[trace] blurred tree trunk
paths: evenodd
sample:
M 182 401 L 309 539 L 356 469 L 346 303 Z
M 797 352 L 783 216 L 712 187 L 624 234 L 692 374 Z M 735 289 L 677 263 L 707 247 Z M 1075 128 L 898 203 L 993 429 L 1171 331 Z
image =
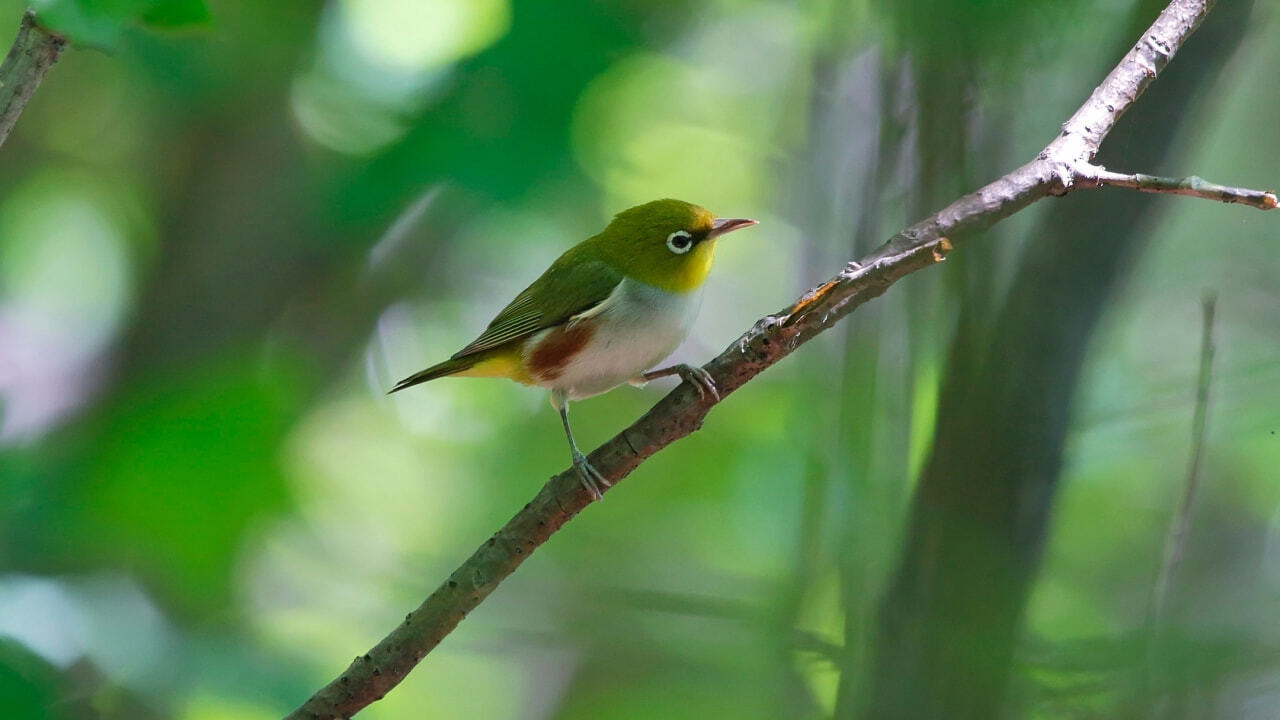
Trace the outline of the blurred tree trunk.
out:
M 890 538 L 898 536 L 907 488 L 896 480 L 908 474 L 912 414 L 921 360 L 931 356 L 952 287 L 948 281 L 958 265 L 952 263 L 912 284 L 903 295 L 866 308 L 846 324 L 841 412 L 838 425 L 840 455 L 836 471 L 847 485 L 840 508 L 844 523 L 840 561 L 841 602 L 844 614 L 843 653 L 835 714 L 847 717 L 855 713 L 869 685 L 875 611 L 874 596 L 880 592 L 895 551 Z M 851 256 L 860 257 L 883 239 L 882 206 L 900 183 L 909 189 L 904 208 L 907 219 L 922 217 L 965 192 L 971 181 L 966 165 L 973 66 L 966 62 L 953 63 L 937 55 L 886 54 L 880 64 L 881 122 L 866 201 L 859 213 Z M 904 124 L 892 115 L 905 98 L 912 110 Z M 878 443 L 877 421 L 892 427 Z
M 868 717 L 994 718 L 1001 714 L 1021 616 L 1041 558 L 1068 425 L 1070 405 L 1090 339 L 1108 302 L 1141 248 L 1153 209 L 1170 199 L 1104 192 L 1077 196 L 1051 205 L 1025 252 L 1010 293 L 990 327 L 982 327 L 968 308 L 962 313 L 943 384 L 932 451 L 914 499 L 900 564 L 882 601 Z M 1100 164 L 1141 171 L 1159 171 L 1197 93 L 1213 82 L 1243 35 L 1252 0 L 1223 0 L 1176 62 L 1127 115 L 1104 149 Z M 1124 43 L 1139 35 L 1165 3 L 1144 1 L 1135 10 Z M 1125 50 L 1123 45 L 1101 55 L 1108 65 Z

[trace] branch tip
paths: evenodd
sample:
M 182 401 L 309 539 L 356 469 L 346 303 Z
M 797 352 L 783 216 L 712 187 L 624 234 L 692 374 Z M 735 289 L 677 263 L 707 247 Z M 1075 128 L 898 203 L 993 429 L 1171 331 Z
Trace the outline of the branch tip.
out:
M 1184 178 L 1172 178 L 1149 175 L 1141 173 L 1127 174 L 1113 172 L 1099 166 L 1086 164 L 1076 170 L 1077 181 L 1083 186 L 1093 188 L 1107 186 L 1126 188 L 1149 193 L 1180 195 L 1243 205 L 1262 210 L 1277 209 L 1277 197 L 1274 191 L 1263 191 L 1215 184 L 1193 174 Z

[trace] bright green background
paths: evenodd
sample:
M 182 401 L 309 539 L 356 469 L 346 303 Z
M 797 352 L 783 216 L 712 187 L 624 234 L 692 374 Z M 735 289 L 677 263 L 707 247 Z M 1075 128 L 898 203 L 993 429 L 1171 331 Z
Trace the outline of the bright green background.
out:
M 1131 41 L 1131 2 L 630 0 L 353 0 L 196 3 L 51 0 L 42 11 L 92 49 L 71 49 L 53 70 L 0 154 L 0 705 L 7 717 L 253 720 L 282 716 L 386 632 L 569 459 L 558 422 L 541 392 L 494 381 L 442 381 L 387 398 L 391 383 L 462 346 L 558 253 L 634 203 L 672 195 L 762 223 L 723 242 L 698 325 L 675 359 L 700 362 L 898 227 L 1035 155 Z M 962 307 L 981 326 L 1010 286 L 1047 206 L 1079 198 L 1046 201 L 959 250 L 945 267 L 914 276 L 717 407 L 700 433 L 665 450 L 544 546 L 388 697 L 361 718 L 765 718 L 830 716 L 841 674 L 870 683 L 877 610 L 900 550 L 912 491 L 938 424 L 939 385 L 959 355 L 949 347 Z M 1187 471 L 1202 292 L 1218 292 L 1217 356 L 1201 495 L 1169 604 L 1179 670 L 1174 703 L 1234 719 L 1280 703 L 1280 219 L 1244 208 L 1161 196 L 1137 231 L 1145 240 L 1107 304 L 1076 387 L 1043 565 L 1030 594 L 1004 705 L 1012 717 L 1123 717 L 1135 709 L 1147 597 Z M 1223 73 L 1174 103 L 1180 128 L 1161 167 L 1125 167 L 1149 127 L 1116 131 L 1113 167 L 1272 188 L 1280 182 L 1280 12 L 1259 1 Z M 574 406 L 579 443 L 592 448 L 640 415 L 669 386 L 625 389 Z M 16 30 L 23 4 L 0 0 L 0 30 Z M 1109 243 L 1115 238 L 1082 231 L 1071 243 Z M 1023 367 L 1006 381 L 1036 384 L 1037 372 Z M 1054 324 L 1062 307 L 1033 309 Z

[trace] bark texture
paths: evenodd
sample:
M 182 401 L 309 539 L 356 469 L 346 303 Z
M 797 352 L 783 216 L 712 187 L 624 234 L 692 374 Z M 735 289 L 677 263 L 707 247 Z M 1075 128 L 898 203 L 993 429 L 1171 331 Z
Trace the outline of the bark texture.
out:
M 17 37 L 0 68 L 0 146 L 4 143 L 31 98 L 49 71 L 59 58 L 68 43 L 65 39 L 40 27 L 37 23 L 34 11 L 28 9 L 24 14 Z

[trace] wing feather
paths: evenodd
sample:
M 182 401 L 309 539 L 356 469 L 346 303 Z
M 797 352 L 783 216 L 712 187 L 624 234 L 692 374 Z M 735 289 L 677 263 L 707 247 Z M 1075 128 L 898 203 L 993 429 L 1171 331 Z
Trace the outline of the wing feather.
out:
M 574 316 L 589 310 L 606 300 L 623 278 L 612 266 L 602 261 L 583 257 L 584 247 L 578 246 L 565 253 L 541 276 L 523 291 L 494 318 L 482 334 L 452 357 L 456 359 L 477 353 L 530 336 L 541 330 L 566 322 Z

